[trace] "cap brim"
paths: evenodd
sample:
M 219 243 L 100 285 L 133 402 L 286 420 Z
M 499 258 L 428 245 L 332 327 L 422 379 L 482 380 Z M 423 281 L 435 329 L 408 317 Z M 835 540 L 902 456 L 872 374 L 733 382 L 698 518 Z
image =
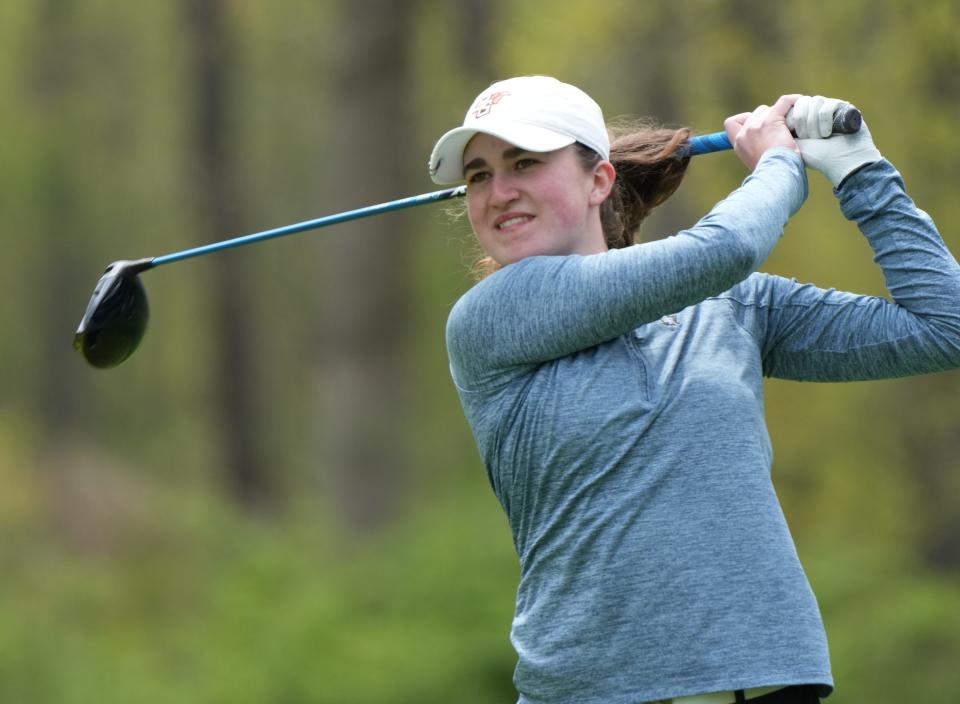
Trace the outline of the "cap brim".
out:
M 499 124 L 492 122 L 485 122 L 482 128 L 471 126 L 458 127 L 444 134 L 435 145 L 429 163 L 429 169 L 432 180 L 439 185 L 453 184 L 464 180 L 463 167 L 463 152 L 469 141 L 478 133 L 489 134 L 513 145 L 532 152 L 548 152 L 563 148 L 575 142 L 574 138 L 542 127 L 514 122 Z

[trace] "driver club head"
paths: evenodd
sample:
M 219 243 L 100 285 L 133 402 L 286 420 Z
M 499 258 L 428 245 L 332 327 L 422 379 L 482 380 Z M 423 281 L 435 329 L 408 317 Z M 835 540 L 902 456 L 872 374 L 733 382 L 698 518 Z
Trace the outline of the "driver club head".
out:
M 154 266 L 152 258 L 137 260 L 120 260 L 109 265 L 96 285 L 85 312 L 74 337 L 74 346 L 84 357 L 89 364 L 98 368 L 109 368 L 117 366 L 133 353 L 144 335 L 149 315 L 146 292 L 137 274 Z

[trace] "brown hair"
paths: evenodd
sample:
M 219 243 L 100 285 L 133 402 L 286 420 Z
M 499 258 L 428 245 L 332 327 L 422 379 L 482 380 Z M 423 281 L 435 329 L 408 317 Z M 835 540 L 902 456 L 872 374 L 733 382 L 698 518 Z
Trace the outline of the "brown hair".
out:
M 674 193 L 681 183 L 690 159 L 684 147 L 691 133 L 687 128 L 672 129 L 659 126 L 649 121 L 623 120 L 607 126 L 611 141 L 610 160 L 617 174 L 611 193 L 601 206 L 601 223 L 607 246 L 612 249 L 631 246 L 642 222 L 655 207 L 663 203 Z M 580 143 L 576 143 L 578 156 L 585 170 L 589 171 L 602 159 L 601 155 Z M 495 272 L 500 266 L 492 258 L 484 256 L 471 269 L 478 280 Z

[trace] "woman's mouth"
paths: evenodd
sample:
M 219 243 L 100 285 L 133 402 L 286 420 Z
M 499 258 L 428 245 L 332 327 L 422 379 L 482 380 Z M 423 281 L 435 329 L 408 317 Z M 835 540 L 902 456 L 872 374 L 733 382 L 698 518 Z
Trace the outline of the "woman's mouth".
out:
M 495 228 L 499 231 L 503 231 L 511 229 L 533 220 L 533 216 L 529 215 L 518 215 L 514 216 L 511 216 L 495 223 Z

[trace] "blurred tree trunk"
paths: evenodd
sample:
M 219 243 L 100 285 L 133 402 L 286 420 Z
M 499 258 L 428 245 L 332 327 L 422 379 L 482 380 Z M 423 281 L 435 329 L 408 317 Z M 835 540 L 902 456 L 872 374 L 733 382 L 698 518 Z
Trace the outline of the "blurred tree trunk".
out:
M 258 374 L 252 341 L 256 339 L 248 297 L 253 284 L 242 257 L 219 255 L 211 267 L 209 290 L 214 300 L 214 349 L 212 386 L 215 394 L 225 483 L 230 494 L 242 507 L 262 511 L 271 505 L 274 494 L 263 456 L 256 415 L 257 408 Z M 187 0 L 185 7 L 192 61 L 187 64 L 193 92 L 191 121 L 194 168 L 190 185 L 194 195 L 200 229 L 212 240 L 239 234 L 239 187 L 231 162 L 230 139 L 232 133 L 230 115 L 232 43 L 228 26 L 228 2 L 224 0 Z
M 411 299 L 408 255 L 413 239 L 403 214 L 390 214 L 344 225 L 324 243 L 324 271 L 322 283 L 324 314 L 318 331 L 321 369 L 320 380 L 319 460 L 329 483 L 333 503 L 345 527 L 353 534 L 368 533 L 384 526 L 398 511 L 409 476 L 409 454 L 407 447 L 408 369 L 405 340 Z M 336 210 L 397 198 L 409 190 L 411 163 L 421 165 L 426 157 L 409 152 L 417 126 L 411 115 L 407 42 L 412 3 L 389 0 L 345 0 L 338 5 L 340 15 L 332 86 L 329 146 L 324 164 L 332 178 L 325 196 Z
M 902 413 L 896 420 L 906 451 L 908 481 L 916 485 L 919 508 L 918 554 L 932 570 L 950 573 L 960 570 L 960 479 L 957 472 L 960 454 L 960 431 L 955 420 L 957 383 L 952 383 L 953 377 L 942 375 L 930 375 L 910 379 L 910 384 L 901 386 L 902 408 L 916 409 L 917 413 Z
M 631 98 L 630 102 L 638 107 L 637 112 L 649 116 L 666 125 L 684 124 L 682 100 L 677 90 L 685 79 L 673 54 L 674 48 L 683 41 L 683 34 L 689 31 L 685 23 L 685 10 L 676 4 L 664 4 L 649 12 L 655 19 L 644 27 L 643 33 L 626 46 L 627 80 L 622 88 Z M 640 242 L 661 238 L 679 230 L 687 224 L 689 207 L 682 192 L 676 194 L 655 210 L 657 228 L 641 226 L 634 240 Z
M 68 111 L 71 86 L 76 65 L 68 59 L 79 45 L 73 30 L 74 12 L 69 5 L 50 0 L 44 0 L 36 5 L 35 33 L 29 49 L 31 55 L 27 64 L 32 70 L 28 109 L 34 108 L 33 118 L 43 124 L 43 139 L 36 144 L 35 202 L 37 235 L 41 242 L 30 250 L 35 260 L 36 283 L 27 302 L 36 312 L 37 357 L 31 369 L 36 375 L 36 387 L 39 391 L 35 400 L 39 421 L 49 437 L 60 443 L 68 438 L 78 412 L 77 384 L 73 383 L 76 367 L 69 345 L 69 333 L 77 324 L 83 308 L 65 304 L 74 300 L 75 293 L 86 288 L 88 279 L 95 281 L 100 272 L 79 271 L 75 261 L 65 253 L 70 241 L 83 240 L 81 208 L 76 192 L 80 174 L 70 154 L 76 149 L 71 133 L 73 116 Z
M 460 48 L 459 57 L 462 72 L 469 76 L 481 79 L 482 84 L 473 92 L 478 93 L 488 84 L 510 76 L 494 76 L 492 57 L 496 39 L 493 33 L 493 22 L 495 15 L 495 4 L 487 0 L 461 0 L 456 6 L 458 14 L 458 23 L 459 34 L 457 44 Z M 464 105 L 464 112 L 468 106 Z

